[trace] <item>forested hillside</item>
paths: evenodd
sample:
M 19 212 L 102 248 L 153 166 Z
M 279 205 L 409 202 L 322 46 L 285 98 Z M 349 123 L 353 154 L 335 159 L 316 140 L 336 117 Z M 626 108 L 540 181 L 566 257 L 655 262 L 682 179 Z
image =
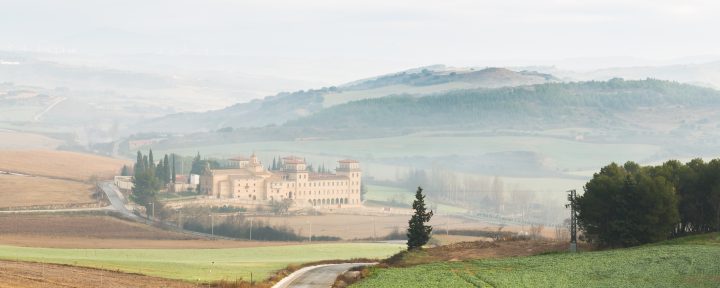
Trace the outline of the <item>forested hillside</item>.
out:
M 716 90 L 671 82 L 657 80 L 625 81 L 620 78 L 605 82 L 552 83 L 529 86 L 494 89 L 481 89 L 454 91 L 425 97 L 397 96 L 356 101 L 323 110 L 309 117 L 302 118 L 288 123 L 289 127 L 312 127 L 318 129 L 361 129 L 429 127 L 447 127 L 452 130 L 463 127 L 492 129 L 501 128 L 529 129 L 550 128 L 556 125 L 567 125 L 570 120 L 574 126 L 579 124 L 594 127 L 600 127 L 614 123 L 615 127 L 628 125 L 633 123 L 622 123 L 616 115 L 633 111 L 642 108 L 660 108 L 672 106 L 687 107 L 706 107 L 720 105 L 720 93 Z
M 511 87 L 551 82 L 558 80 L 551 75 L 525 71 L 517 72 L 502 68 L 488 68 L 480 70 L 447 71 L 442 67 L 435 67 L 439 70 L 423 69 L 419 71 L 411 70 L 359 81 L 337 87 L 325 87 L 318 89 L 303 90 L 290 93 L 281 93 L 245 103 L 236 104 L 223 109 L 199 113 L 180 113 L 145 121 L 136 126 L 139 131 L 158 132 L 188 132 L 213 131 L 228 127 L 233 128 L 262 127 L 268 125 L 278 125 L 316 113 L 325 109 L 357 100 L 382 98 L 394 95 L 404 95 L 410 97 L 419 97 L 433 94 L 466 89 Z

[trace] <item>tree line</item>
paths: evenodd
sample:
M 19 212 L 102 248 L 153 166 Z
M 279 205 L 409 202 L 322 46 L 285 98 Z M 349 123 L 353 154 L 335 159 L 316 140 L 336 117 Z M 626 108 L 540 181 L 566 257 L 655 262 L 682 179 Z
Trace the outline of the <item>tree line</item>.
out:
M 660 241 L 684 235 L 720 231 L 720 158 L 705 163 L 702 159 L 695 159 L 687 163 L 672 160 L 656 166 L 641 166 L 633 162 L 627 162 L 623 166 L 613 163 L 604 167 L 585 185 L 585 193 L 572 203 L 578 213 L 578 224 L 590 239 L 595 239 L 605 246 L 631 246 Z
M 133 167 L 133 176 L 132 180 L 133 184 L 132 194 L 130 195 L 130 199 L 149 210 L 153 204 L 159 209 L 160 204 L 157 200 L 157 193 L 161 188 L 166 186 L 170 183 L 174 183 L 176 179 L 175 161 L 175 157 L 170 158 L 167 154 L 156 163 L 152 149 L 150 149 L 148 154 L 144 155 L 140 150 L 137 153 L 136 161 Z M 126 167 L 122 172 L 126 172 Z
M 354 101 L 322 110 L 310 116 L 290 121 L 284 126 L 295 129 L 310 127 L 317 129 L 351 129 L 371 128 L 371 129 L 451 126 L 476 127 L 495 127 L 532 126 L 568 123 L 568 117 L 596 125 L 596 119 L 588 120 L 587 107 L 592 113 L 609 114 L 620 111 L 631 111 L 639 107 L 662 105 L 681 105 L 692 106 L 720 104 L 720 94 L 716 90 L 667 81 L 648 79 L 649 80 L 628 81 L 620 79 L 613 79 L 608 81 L 599 81 L 537 84 L 533 86 L 484 89 L 456 90 L 423 97 L 418 97 L 411 95 L 399 95 Z

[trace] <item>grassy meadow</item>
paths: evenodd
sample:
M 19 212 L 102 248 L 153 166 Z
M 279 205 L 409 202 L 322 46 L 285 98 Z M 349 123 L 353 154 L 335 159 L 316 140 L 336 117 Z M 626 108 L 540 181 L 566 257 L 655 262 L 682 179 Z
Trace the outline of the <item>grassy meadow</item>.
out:
M 715 233 L 684 238 L 672 241 L 632 248 L 593 252 L 569 253 L 554 253 L 536 256 L 454 262 L 441 262 L 404 268 L 375 269 L 369 278 L 351 287 L 523 287 L 719 287 L 720 280 L 720 234 Z
M 211 249 L 65 249 L 0 246 L 0 259 L 31 261 L 101 268 L 188 281 L 234 280 L 238 278 L 249 279 L 251 271 L 254 279 L 260 280 L 267 277 L 274 271 L 285 267 L 289 264 L 297 264 L 322 260 L 362 258 L 385 258 L 403 249 L 405 245 L 373 243 L 321 243 L 317 244 L 243 248 Z
M 613 144 L 593 143 L 541 136 L 498 136 L 492 137 L 465 135 L 454 136 L 413 134 L 404 136 L 366 139 L 302 141 L 279 141 L 257 142 L 210 145 L 172 149 L 159 149 L 162 153 L 173 152 L 185 155 L 193 155 L 199 151 L 204 155 L 210 156 L 221 155 L 227 156 L 258 151 L 258 154 L 280 155 L 290 152 L 301 155 L 333 155 L 357 158 L 376 159 L 421 156 L 431 157 L 451 155 L 466 156 L 481 155 L 487 153 L 513 151 L 526 151 L 537 152 L 547 157 L 548 165 L 552 165 L 561 170 L 582 170 L 593 169 L 611 161 L 624 162 L 630 160 L 641 162 L 651 158 L 662 149 L 658 146 L 643 144 Z

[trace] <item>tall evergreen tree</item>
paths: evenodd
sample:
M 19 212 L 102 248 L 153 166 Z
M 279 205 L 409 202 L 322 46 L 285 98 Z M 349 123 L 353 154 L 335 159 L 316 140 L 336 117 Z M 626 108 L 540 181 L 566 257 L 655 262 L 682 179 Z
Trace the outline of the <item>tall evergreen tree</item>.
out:
M 175 183 L 176 181 L 176 167 L 175 154 L 172 154 L 172 162 L 171 179 L 172 183 Z
M 202 173 L 204 166 L 201 159 L 200 153 L 198 152 L 196 156 L 193 160 L 191 165 L 191 169 L 190 174 L 196 174 L 198 175 L 202 174 Z
M 142 169 L 143 157 L 142 153 L 138 149 L 137 153 L 137 157 L 134 168 L 134 171 L 138 171 Z
M 155 170 L 155 164 L 152 149 L 149 149 L 149 153 L 148 158 L 149 163 L 148 168 L 152 170 Z
M 425 223 L 429 222 L 433 215 L 432 211 L 427 212 L 426 206 L 424 201 L 425 197 L 422 193 L 423 189 L 418 186 L 413 204 L 414 214 L 409 221 L 409 226 L 407 234 L 408 239 L 407 242 L 408 250 L 419 249 L 429 241 L 431 234 L 433 228 L 429 225 L 425 225 Z
M 130 176 L 130 174 L 129 167 L 127 165 L 123 165 L 121 172 L 121 176 Z
M 153 169 L 148 168 L 150 167 L 148 157 L 147 155 L 143 155 L 142 168 L 142 170 L 141 170 L 143 173 L 148 171 L 152 171 L 153 173 L 155 172 L 151 170 Z
M 147 209 L 151 209 L 151 203 L 156 202 L 156 194 L 160 187 L 160 184 L 154 170 L 149 168 L 149 157 L 141 154 L 143 153 L 138 152 L 138 161 L 135 165 L 136 169 L 135 168 L 133 179 L 132 177 L 133 185 L 132 193 L 130 197 L 131 200 L 143 206 Z
M 167 154 L 164 155 L 163 164 L 163 179 L 164 184 L 166 184 L 170 183 L 171 177 L 171 170 L 169 158 Z
M 273 158 L 272 166 L 272 170 L 274 171 L 278 169 L 277 168 L 276 158 Z

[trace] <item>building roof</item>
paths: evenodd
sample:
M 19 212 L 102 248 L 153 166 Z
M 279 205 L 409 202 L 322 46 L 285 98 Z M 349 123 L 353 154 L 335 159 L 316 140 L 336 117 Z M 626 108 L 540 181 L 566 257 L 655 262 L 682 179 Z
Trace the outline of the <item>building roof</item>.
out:
M 291 156 L 282 157 L 281 159 L 284 161 L 303 161 L 304 163 L 304 158 L 295 156 L 293 155 L 289 155 Z
M 343 159 L 345 160 L 340 160 L 337 162 L 342 163 L 359 163 L 359 161 L 351 159 Z
M 309 180 L 347 180 L 350 179 L 346 176 L 338 175 L 334 174 L 320 173 L 310 173 L 308 176 Z
M 249 161 L 250 159 L 246 157 L 242 156 L 235 156 L 237 157 L 230 158 L 227 160 L 234 161 Z
M 292 159 L 294 160 L 285 160 L 284 163 L 287 164 L 304 164 L 304 161 L 300 160 L 296 160 Z

